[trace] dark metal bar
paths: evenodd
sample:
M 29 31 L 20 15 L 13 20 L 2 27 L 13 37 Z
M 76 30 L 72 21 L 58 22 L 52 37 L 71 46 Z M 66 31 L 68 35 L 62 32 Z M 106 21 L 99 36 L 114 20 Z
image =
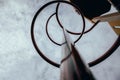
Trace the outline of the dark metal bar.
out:
M 71 55 L 68 57 L 70 58 L 68 58 L 62 62 L 61 63 L 60 70 L 61 68 L 61 80 L 95 80 L 95 79 L 87 65 L 86 65 L 81 57 L 76 49 L 72 44 L 71 46 L 71 50 L 72 48 Z M 63 54 L 64 54 L 64 57 L 69 54 L 65 51 Z

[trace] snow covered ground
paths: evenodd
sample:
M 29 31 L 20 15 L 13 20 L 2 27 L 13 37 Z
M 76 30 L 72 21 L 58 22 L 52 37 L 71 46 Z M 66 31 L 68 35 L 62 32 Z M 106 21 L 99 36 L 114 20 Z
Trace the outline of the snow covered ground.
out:
M 0 0 L 0 80 L 59 80 L 60 78 L 60 69 L 57 68 L 45 62 L 37 53 L 33 46 L 31 39 L 30 32 L 31 22 L 33 18 L 34 15 L 38 9 L 46 3 L 53 0 Z M 107 23 L 99 23 L 96 28 L 95 28 L 90 32 L 89 33 L 84 35 L 81 40 L 77 43 L 79 50 L 87 63 L 95 59 L 101 55 L 110 48 L 110 47 L 114 42 L 116 40 L 117 36 L 112 30 Z M 120 46 L 110 57 L 103 62 L 91 68 L 90 68 L 95 76 L 97 80 L 120 80 L 120 51 Z M 37 37 L 36 38 L 38 42 L 39 46 L 46 54 L 49 58 L 54 60 L 59 63 L 60 63 L 61 48 L 51 43 L 48 39 L 44 33 L 44 30 L 41 32 L 37 29 L 36 28 L 36 33 Z M 61 12 L 59 14 L 61 15 L 61 19 L 63 19 L 63 23 L 67 20 L 66 24 L 64 24 L 65 26 L 69 25 L 76 26 L 80 23 L 75 21 L 79 18 L 71 16 L 73 13 L 64 12 L 66 8 L 66 7 L 63 8 L 61 8 Z M 52 26 L 56 26 L 58 25 L 55 19 L 52 18 L 50 23 L 49 24 L 49 31 L 53 38 L 59 42 L 61 42 L 62 38 L 61 34 L 62 36 L 61 30 L 56 27 L 50 27 Z M 52 6 L 45 10 L 48 12 L 43 12 L 42 20 L 40 23 L 36 24 L 40 29 L 44 29 L 44 27 L 46 20 L 49 16 L 49 12 L 53 12 L 51 11 L 55 9 Z M 92 25 L 87 19 L 86 22 L 86 26 L 90 27 Z M 109 13 L 115 11 L 113 7 Z M 76 31 L 79 30 L 76 27 Z

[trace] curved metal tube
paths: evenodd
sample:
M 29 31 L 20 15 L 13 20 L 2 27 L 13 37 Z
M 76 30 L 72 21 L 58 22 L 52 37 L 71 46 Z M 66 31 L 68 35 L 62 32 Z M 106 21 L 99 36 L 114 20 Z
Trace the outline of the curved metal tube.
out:
M 108 50 L 101 56 L 97 59 L 89 63 L 88 63 L 90 67 L 94 66 L 100 63 L 110 56 L 120 45 L 120 34 L 117 39 L 114 43 L 109 50 Z
M 49 59 L 44 55 L 43 54 L 40 49 L 39 49 L 37 44 L 35 40 L 34 31 L 34 26 L 36 19 L 42 10 L 49 5 L 60 2 L 71 4 L 72 4 L 72 3 L 65 1 L 53 1 L 48 3 L 43 6 L 38 10 L 33 18 L 31 26 L 31 38 L 34 46 L 39 55 L 46 61 L 52 65 L 59 68 L 60 66 L 60 64 L 56 63 L 53 61 Z M 87 64 L 91 67 L 94 66 L 97 64 L 98 64 L 107 58 L 119 47 L 120 43 L 120 34 L 117 39 L 110 49 L 104 54 L 97 59 Z M 85 35 L 85 32 L 84 32 L 80 33 L 82 36 L 83 34 L 84 33 Z M 54 14 L 55 16 L 55 13 L 50 16 L 51 18 Z M 91 29 L 94 28 L 93 26 Z M 89 32 L 88 30 L 86 33 Z M 48 21 L 49 23 L 49 20 Z
M 81 15 L 83 23 L 83 28 L 81 34 L 78 35 L 80 35 L 77 40 L 74 41 L 74 44 L 78 42 L 84 33 L 85 31 L 85 20 L 82 12 L 79 7 L 72 3 L 69 3 L 69 4 L 78 10 Z M 63 27 L 59 19 L 58 15 L 58 11 L 60 3 L 58 3 L 56 9 L 56 18 L 58 22 L 58 23 L 63 30 L 64 25 Z M 67 32 L 72 34 L 75 35 L 77 34 L 74 32 L 70 32 L 72 31 L 67 30 Z
M 58 16 L 58 10 L 60 3 L 58 3 L 56 9 L 56 18 L 61 28 L 65 27 L 61 24 L 61 23 Z M 85 34 L 91 31 L 100 21 L 96 21 L 98 22 L 95 22 L 93 26 L 89 29 L 83 32 L 83 34 Z M 79 15 L 80 13 L 82 17 L 83 23 L 83 28 L 85 25 L 85 21 L 83 16 L 82 15 L 83 15 L 82 11 L 79 11 Z M 80 35 L 82 33 L 80 32 L 78 33 L 69 31 L 69 30 L 66 31 L 69 33 L 75 35 Z M 74 6 L 73 5 L 73 7 L 74 7 Z
M 49 20 L 57 13 L 53 13 L 48 19 L 46 23 L 46 33 L 48 37 L 50 40 L 51 41 L 55 44 L 59 46 L 61 46 L 67 42 L 59 43 L 55 42 L 50 36 L 48 32 L 48 26 Z

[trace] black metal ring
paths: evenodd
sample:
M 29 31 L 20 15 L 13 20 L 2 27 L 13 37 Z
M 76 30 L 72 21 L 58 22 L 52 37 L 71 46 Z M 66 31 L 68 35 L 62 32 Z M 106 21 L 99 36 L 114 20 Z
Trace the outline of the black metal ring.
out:
M 60 46 L 61 46 L 67 42 L 59 43 L 55 42 L 50 36 L 48 32 L 48 26 L 49 20 L 57 13 L 53 13 L 48 19 L 46 23 L 46 33 L 51 42 L 52 42 L 57 45 Z
M 84 33 L 85 31 L 85 21 L 84 16 L 80 8 L 74 4 L 70 2 L 68 3 L 71 5 L 78 10 L 78 11 L 81 15 L 83 23 L 83 29 L 81 33 L 78 35 L 80 35 L 77 40 L 74 41 L 74 44 L 78 42 Z M 58 10 L 60 3 L 58 3 L 56 9 L 56 18 L 58 22 L 58 23 L 63 30 L 64 25 L 63 27 L 59 19 L 58 14 Z M 77 34 L 68 30 L 67 31 L 67 32 L 72 34 L 75 35 Z
M 60 66 L 60 64 L 58 64 L 52 61 L 45 56 L 43 54 L 38 47 L 36 41 L 35 42 L 34 31 L 34 25 L 37 17 L 42 10 L 47 6 L 51 4 L 59 2 L 69 3 L 71 2 L 63 1 L 54 1 L 50 2 L 41 7 L 37 12 L 33 18 L 31 26 L 31 36 L 33 44 L 36 50 L 41 57 L 46 61 L 52 65 L 59 68 Z M 119 46 L 120 44 L 120 34 L 117 39 L 110 49 L 104 54 L 102 56 L 95 60 L 87 64 L 91 67 L 101 62 L 111 55 Z
M 63 27 L 61 23 L 60 22 L 59 17 L 58 19 L 58 15 L 59 14 L 55 13 L 58 12 L 58 8 L 60 4 L 61 3 L 58 3 L 56 9 L 56 12 L 54 13 L 49 17 L 46 23 L 46 31 L 47 35 L 50 40 L 50 41 L 59 46 L 61 46 L 67 42 L 59 43 L 58 43 L 51 38 L 48 32 L 48 24 L 50 19 L 55 15 L 56 15 L 56 20 L 57 18 L 58 23 L 63 30 Z M 93 26 L 89 29 L 83 32 L 83 34 L 85 34 L 91 31 L 100 21 L 96 21 L 98 22 L 95 22 Z M 71 32 L 67 30 L 67 32 L 73 35 L 79 35 L 82 33 L 77 33 Z M 79 36 L 77 40 L 75 41 L 78 41 L 80 37 L 81 36 Z M 85 26 L 84 24 L 83 28 Z M 80 13 L 80 12 L 79 11 L 79 13 Z M 84 19 L 84 18 L 83 17 L 83 19 Z M 84 21 L 84 23 L 85 23 L 85 22 Z
M 44 56 L 40 49 L 38 47 L 36 41 L 35 41 L 35 37 L 34 37 L 34 24 L 35 24 L 36 19 L 39 14 L 44 8 L 47 7 L 47 6 L 55 3 L 58 3 L 61 2 L 61 3 L 66 3 L 66 4 L 74 5 L 74 4 L 67 1 L 52 1 L 44 5 L 36 12 L 35 16 L 33 17 L 32 24 L 31 24 L 31 38 L 32 38 L 32 42 L 33 42 L 34 46 L 37 51 L 42 58 L 49 63 L 52 64 L 53 66 L 59 67 L 60 66 L 60 64 L 55 63 L 54 61 L 52 61 L 46 57 L 45 55 Z M 83 31 L 82 30 L 81 37 L 82 37 L 83 34 L 85 29 L 85 26 L 83 27 Z M 78 9 L 79 10 L 79 8 Z M 77 7 L 77 6 L 76 6 Z M 85 21 L 84 21 L 85 22 Z M 84 23 L 85 24 L 85 23 Z M 80 38 L 79 39 L 80 39 Z
M 63 27 L 59 19 L 58 14 L 58 10 L 60 3 L 58 3 L 56 9 L 56 18 L 61 28 L 63 28 Z M 96 21 L 98 22 L 95 22 L 93 26 L 91 26 L 91 28 L 85 31 L 84 30 L 84 34 L 85 34 L 91 31 L 100 21 Z M 78 12 L 80 16 L 80 14 L 81 14 L 83 22 L 83 28 L 85 26 L 85 22 L 84 18 L 83 14 L 84 15 L 81 10 Z M 82 33 L 80 32 L 78 33 L 67 30 L 68 33 L 75 35 L 80 35 Z M 78 41 L 77 39 L 76 42 Z

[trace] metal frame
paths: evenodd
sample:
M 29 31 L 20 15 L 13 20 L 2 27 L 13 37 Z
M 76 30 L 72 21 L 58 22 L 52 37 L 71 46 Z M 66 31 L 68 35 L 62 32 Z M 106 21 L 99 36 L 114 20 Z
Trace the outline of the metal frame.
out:
M 82 17 L 83 23 L 83 29 L 81 33 L 77 33 L 73 32 L 67 30 L 68 33 L 75 35 L 80 35 L 78 39 L 75 41 L 74 42 L 74 43 L 78 42 L 81 38 L 83 34 L 87 33 L 93 29 L 100 21 L 98 21 L 89 29 L 85 31 L 85 23 L 84 16 L 82 12 L 79 8 L 80 7 L 78 7 L 74 4 L 70 2 L 66 1 L 52 1 L 42 6 L 36 13 L 33 18 L 31 26 L 31 38 L 34 46 L 39 55 L 46 61 L 52 65 L 59 68 L 60 66 L 60 64 L 56 63 L 53 61 L 47 58 L 41 51 L 38 47 L 38 46 L 35 40 L 34 33 L 34 26 L 36 19 L 42 10 L 46 7 L 47 7 L 52 4 L 57 3 L 58 3 L 56 7 L 56 12 L 51 15 L 48 19 L 46 23 L 46 33 L 49 39 L 55 44 L 61 46 L 67 42 L 59 43 L 55 42 L 49 35 L 47 27 L 48 27 L 49 20 L 53 17 L 52 16 L 56 15 L 56 18 L 58 22 L 62 29 L 63 27 L 59 19 L 58 14 L 58 10 L 60 3 L 65 3 L 70 5 L 77 9 L 78 9 L 78 10 Z M 97 59 L 93 61 L 88 63 L 89 66 L 91 67 L 96 65 L 103 61 L 107 58 L 119 47 L 120 43 L 120 34 L 114 43 L 108 51 L 107 51 L 101 56 Z M 67 56 L 67 57 L 62 60 L 64 60 L 68 58 L 70 56 Z

